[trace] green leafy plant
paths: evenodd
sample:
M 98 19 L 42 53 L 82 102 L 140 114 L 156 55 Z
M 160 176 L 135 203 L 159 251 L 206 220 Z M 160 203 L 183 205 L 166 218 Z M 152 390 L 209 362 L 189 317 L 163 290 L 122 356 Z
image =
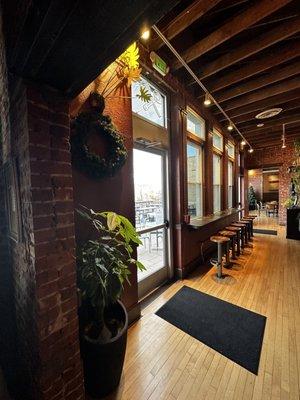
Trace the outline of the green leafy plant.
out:
M 294 205 L 294 201 L 293 198 L 290 197 L 288 198 L 284 201 L 282 205 L 286 208 L 290 208 Z
M 144 265 L 132 256 L 135 247 L 141 244 L 139 237 L 134 227 L 128 219 L 123 216 L 110 211 L 106 212 L 97 212 L 84 208 L 84 210 L 78 210 L 79 214 L 84 218 L 90 222 L 97 232 L 98 236 L 95 240 L 90 240 L 80 247 L 77 254 L 78 272 L 78 286 L 81 294 L 82 302 L 86 309 L 87 314 L 89 314 L 88 322 L 84 324 L 85 334 L 96 340 L 105 341 L 109 335 L 113 336 L 113 330 L 109 327 L 108 323 L 105 319 L 105 311 L 111 304 L 116 303 L 121 296 L 123 289 L 124 282 L 126 281 L 130 284 L 129 279 L 130 271 L 129 266 L 134 265 L 140 270 L 145 270 Z

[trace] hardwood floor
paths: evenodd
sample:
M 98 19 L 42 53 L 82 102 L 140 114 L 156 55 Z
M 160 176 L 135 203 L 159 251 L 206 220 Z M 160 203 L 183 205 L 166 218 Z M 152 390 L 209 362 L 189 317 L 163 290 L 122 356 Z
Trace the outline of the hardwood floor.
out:
M 156 400 L 161 399 L 170 400 L 235 399 L 233 400 L 268 399 L 299 399 L 300 374 L 300 242 L 285 239 L 285 228 L 277 225 L 277 219 L 262 217 L 255 223 L 261 228 L 278 229 L 278 236 L 256 234 L 251 246 L 247 248 L 239 260 L 236 268 L 227 272 L 231 277 L 221 285 L 213 280 L 213 269 L 204 271 L 200 268 L 184 281 L 177 281 L 144 310 L 142 318 L 129 329 L 128 345 L 123 375 L 119 390 L 114 395 L 109 397 L 110 400 Z M 180 289 L 184 284 L 266 316 L 267 320 L 258 375 L 254 375 L 210 348 L 171 325 L 154 314 L 156 310 Z

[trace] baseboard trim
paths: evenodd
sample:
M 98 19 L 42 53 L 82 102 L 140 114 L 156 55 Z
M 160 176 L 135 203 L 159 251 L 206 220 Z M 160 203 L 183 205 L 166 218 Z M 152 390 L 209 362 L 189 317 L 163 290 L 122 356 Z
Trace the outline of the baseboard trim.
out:
M 215 248 L 215 244 L 211 244 L 204 252 L 203 255 L 203 259 L 201 255 L 199 256 L 188 264 L 186 265 L 184 269 L 178 268 L 177 267 L 175 272 L 177 278 L 182 280 L 184 279 L 198 267 L 198 266 L 203 265 L 206 263 L 209 257 L 213 252 Z M 204 258 L 204 262 L 203 264 L 203 260 Z
M 136 321 L 141 317 L 141 308 L 140 303 L 135 304 L 130 310 L 126 311 L 128 312 L 128 321 L 129 325 L 133 324 Z

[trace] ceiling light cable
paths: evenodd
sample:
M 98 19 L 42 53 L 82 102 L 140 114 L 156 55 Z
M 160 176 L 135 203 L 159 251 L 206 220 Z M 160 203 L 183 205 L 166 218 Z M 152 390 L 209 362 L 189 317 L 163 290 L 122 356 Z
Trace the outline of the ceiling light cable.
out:
M 283 130 L 282 139 L 282 147 L 283 149 L 286 148 L 285 137 L 285 124 L 282 125 Z
M 180 62 L 182 65 L 189 73 L 192 77 L 198 84 L 201 88 L 210 98 L 215 104 L 220 111 L 237 132 L 245 143 L 248 144 L 251 149 L 252 149 L 252 147 L 249 142 L 248 142 L 240 131 L 232 121 L 228 115 L 222 108 L 217 101 L 211 94 L 189 66 L 167 39 L 163 34 L 157 27 L 156 25 L 153 25 L 152 28 L 160 38 L 171 51 Z

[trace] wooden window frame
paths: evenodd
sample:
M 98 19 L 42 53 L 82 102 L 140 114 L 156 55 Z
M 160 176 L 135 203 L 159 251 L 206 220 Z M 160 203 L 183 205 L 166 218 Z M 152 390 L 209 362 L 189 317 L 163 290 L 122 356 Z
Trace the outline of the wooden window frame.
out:
M 223 161 L 223 152 L 219 150 L 213 146 L 212 156 L 213 158 L 214 154 L 218 155 L 220 158 L 220 210 L 218 211 L 213 211 L 214 214 L 218 212 L 221 212 L 223 208 L 223 191 L 224 179 L 223 174 L 224 170 Z M 212 180 L 212 193 L 213 205 L 214 203 L 214 184 Z M 212 169 L 212 173 L 214 174 L 213 167 Z M 224 146 L 224 141 L 223 144 Z
M 224 152 L 224 136 L 219 130 L 214 127 L 213 126 L 212 133 L 212 141 L 213 151 L 216 151 L 221 153 L 222 155 Z M 220 137 L 221 137 L 222 141 L 222 149 L 219 148 L 214 145 L 214 136 L 215 134 Z
M 187 146 L 189 142 L 200 147 L 202 152 L 202 164 L 201 162 L 202 182 L 201 188 L 202 192 L 201 194 L 202 200 L 202 216 L 206 215 L 205 214 L 205 193 L 204 189 L 205 185 L 205 159 L 206 145 L 205 147 L 206 139 L 206 120 L 193 110 L 191 107 L 187 106 L 186 111 L 186 118 L 185 131 L 186 135 L 185 146 L 185 153 L 187 149 Z M 187 129 L 187 116 L 189 111 L 204 122 L 204 139 L 194 134 Z M 185 181 L 186 193 L 185 200 L 186 204 L 185 205 L 185 209 L 188 210 L 188 182 L 187 171 L 188 167 L 187 162 L 187 156 L 186 158 L 186 172 Z M 199 216 L 195 216 L 194 218 L 201 217 Z

